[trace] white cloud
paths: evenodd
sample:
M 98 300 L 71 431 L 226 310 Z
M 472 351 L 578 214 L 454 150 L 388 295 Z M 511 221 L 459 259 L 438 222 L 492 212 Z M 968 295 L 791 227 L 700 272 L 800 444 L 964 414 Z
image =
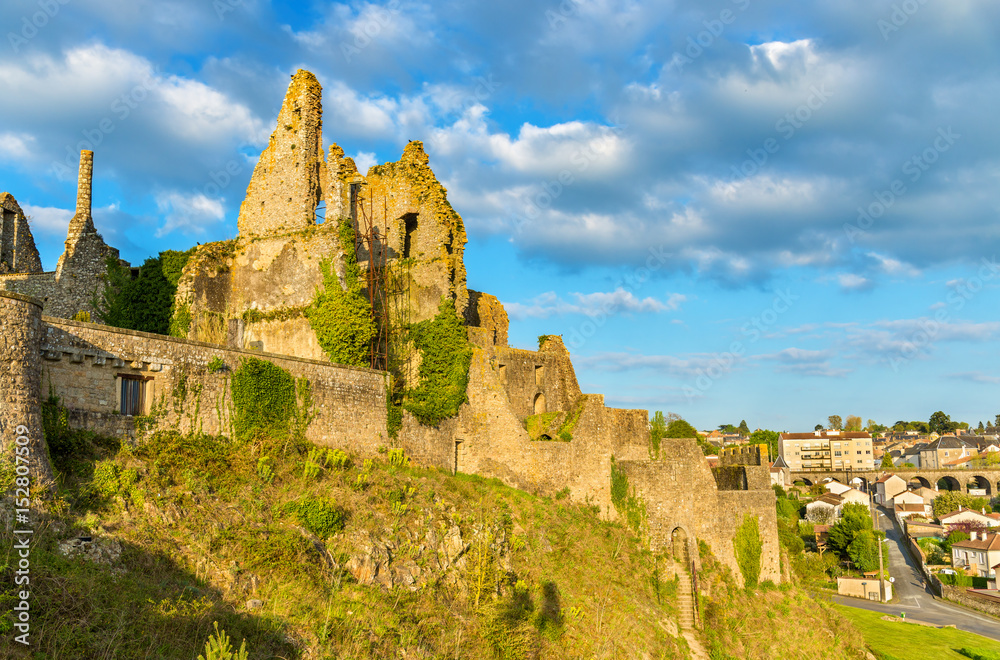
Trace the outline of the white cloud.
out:
M 75 211 L 59 208 L 35 206 L 26 204 L 21 206 L 26 216 L 30 217 L 30 225 L 33 235 L 48 235 L 54 238 L 65 238 L 69 223 Z
M 369 152 L 359 151 L 353 158 L 359 172 L 363 173 L 367 173 L 370 167 L 379 164 L 375 152 Z
M 873 284 L 870 280 L 862 276 L 852 273 L 839 273 L 837 277 L 838 282 L 842 289 L 846 291 L 860 291 L 870 289 Z
M 178 230 L 185 234 L 201 234 L 205 232 L 207 226 L 221 221 L 225 215 L 225 210 L 222 199 L 212 199 L 201 193 L 188 195 L 178 192 L 168 192 L 156 195 L 156 202 L 160 213 L 164 215 L 164 223 L 156 232 L 156 237 L 161 237 Z
M 575 303 L 564 300 L 553 291 L 542 294 L 526 304 L 518 303 L 503 303 L 512 319 L 521 320 L 528 318 L 547 318 L 554 315 L 581 314 L 589 316 L 608 315 L 619 313 L 660 313 L 679 310 L 680 306 L 687 298 L 683 294 L 671 293 L 664 301 L 651 297 L 639 298 L 629 291 L 619 287 L 610 292 L 572 293 Z
M 28 159 L 31 153 L 35 140 L 34 136 L 25 134 L 17 134 L 9 132 L 0 133 L 0 157 L 13 160 L 24 160 Z

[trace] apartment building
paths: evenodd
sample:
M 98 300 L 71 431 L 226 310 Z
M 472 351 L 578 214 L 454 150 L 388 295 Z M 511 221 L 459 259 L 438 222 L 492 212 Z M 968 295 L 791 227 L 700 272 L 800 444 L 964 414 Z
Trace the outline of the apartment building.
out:
M 871 434 L 864 432 L 847 432 L 832 430 L 823 430 L 809 433 L 782 433 L 779 442 L 779 454 L 792 471 L 871 470 L 875 467 Z

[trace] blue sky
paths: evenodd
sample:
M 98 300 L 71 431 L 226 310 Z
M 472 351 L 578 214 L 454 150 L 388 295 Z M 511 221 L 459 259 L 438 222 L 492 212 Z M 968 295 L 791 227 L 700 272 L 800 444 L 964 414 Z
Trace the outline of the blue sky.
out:
M 298 67 L 313 70 L 324 87 L 324 143 L 338 142 L 362 167 L 397 159 L 408 139 L 423 139 L 434 169 L 466 222 L 468 286 L 498 295 L 511 315 L 511 344 L 531 348 L 540 333 L 562 334 L 570 347 L 583 391 L 605 393 L 608 405 L 677 412 L 702 429 L 745 419 L 751 427 L 802 431 L 835 414 L 879 421 L 926 419 L 937 409 L 974 424 L 1000 413 L 997 301 L 1000 194 L 1000 52 L 1000 6 L 987 0 L 845 0 L 799 3 L 752 0 L 645 2 L 610 0 L 340 3 L 251 0 L 17 0 L 0 7 L 5 34 L 0 50 L 0 183 L 29 213 L 45 267 L 54 268 L 74 204 L 78 149 L 95 149 L 95 218 L 99 231 L 135 265 L 157 252 L 235 236 L 237 213 L 256 158 L 269 137 L 290 76 Z

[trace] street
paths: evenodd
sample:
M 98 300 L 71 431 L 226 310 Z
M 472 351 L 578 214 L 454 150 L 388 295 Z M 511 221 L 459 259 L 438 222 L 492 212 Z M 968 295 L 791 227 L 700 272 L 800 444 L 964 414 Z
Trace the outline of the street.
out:
M 979 634 L 1000 641 L 1000 620 L 980 613 L 935 599 L 929 587 L 923 586 L 922 575 L 905 548 L 901 530 L 897 529 L 892 519 L 880 507 L 876 510 L 879 526 L 886 534 L 890 542 L 883 544 L 887 551 L 889 571 L 896 581 L 892 584 L 894 599 L 893 603 L 883 604 L 854 598 L 834 596 L 832 600 L 842 605 L 890 614 L 898 616 L 905 611 L 906 618 L 939 625 L 954 625 L 959 629 Z

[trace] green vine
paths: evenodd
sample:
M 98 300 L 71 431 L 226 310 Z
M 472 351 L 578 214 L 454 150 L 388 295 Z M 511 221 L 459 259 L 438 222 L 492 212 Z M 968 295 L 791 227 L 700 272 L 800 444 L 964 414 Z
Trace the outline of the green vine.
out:
M 761 566 L 762 544 L 758 520 L 755 515 L 747 513 L 736 533 L 733 542 L 737 563 L 744 578 L 744 584 L 747 591 L 751 591 L 756 588 L 759 580 Z
M 234 408 L 234 432 L 237 439 L 242 440 L 251 439 L 260 435 L 287 433 L 291 421 L 297 413 L 295 381 L 289 373 L 271 362 L 251 357 L 242 359 L 240 366 L 232 375 L 232 397 Z
M 462 403 L 467 402 L 467 389 L 472 352 L 468 342 L 466 330 L 457 314 L 453 300 L 447 299 L 440 304 L 438 313 L 435 318 L 418 323 L 411 327 L 410 336 L 422 356 L 419 371 L 419 384 L 405 393 L 402 406 L 424 425 L 433 426 L 442 420 L 456 415 Z
M 647 512 L 645 502 L 635 494 L 634 490 L 630 486 L 627 475 L 618 468 L 614 457 L 611 456 L 611 500 L 615 509 L 625 520 L 628 525 L 636 534 L 640 533 L 643 525 L 647 518 Z
M 356 366 L 368 366 L 370 362 L 370 345 L 376 334 L 376 327 L 372 317 L 371 306 L 362 287 L 360 269 L 357 263 L 354 245 L 355 235 L 351 219 L 345 218 L 340 221 L 339 236 L 344 257 L 344 269 L 346 292 L 342 287 L 330 260 L 326 259 L 320 263 L 323 279 L 323 290 L 317 290 L 313 303 L 304 312 L 317 336 L 317 340 L 332 362 Z

